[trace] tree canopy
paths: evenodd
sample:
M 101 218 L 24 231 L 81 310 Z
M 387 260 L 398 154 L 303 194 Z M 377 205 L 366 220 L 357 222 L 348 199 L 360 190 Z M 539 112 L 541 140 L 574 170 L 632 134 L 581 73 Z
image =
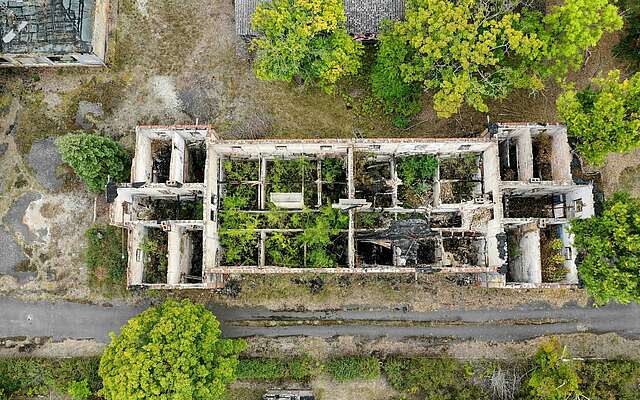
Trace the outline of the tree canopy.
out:
M 577 149 L 591 164 L 602 165 L 608 152 L 624 152 L 629 151 L 640 146 L 640 72 L 628 79 L 620 81 L 620 71 L 610 71 L 607 77 L 594 79 L 590 87 L 580 91 L 569 88 L 557 99 L 558 113 L 561 119 L 566 123 L 569 135 L 577 138 Z
M 115 181 L 122 181 L 128 178 L 129 156 L 121 145 L 109 138 L 86 133 L 69 134 L 57 139 L 56 143 L 64 161 L 70 165 L 78 176 L 84 181 L 90 191 L 97 192 L 103 191 L 109 176 Z
M 551 76 L 563 78 L 569 70 L 579 68 L 583 60 L 583 54 L 587 48 L 596 44 L 604 32 L 620 29 L 623 24 L 616 7 L 605 0 L 565 0 L 564 5 L 553 7 L 547 16 L 516 2 L 483 2 L 476 0 L 408 0 L 406 4 L 406 20 L 387 25 L 380 38 L 376 64 L 373 69 L 372 84 L 374 94 L 383 101 L 391 112 L 407 115 L 416 112 L 415 96 L 422 90 L 433 92 L 433 106 L 439 116 L 448 117 L 457 112 L 465 103 L 479 111 L 488 112 L 487 100 L 504 98 L 515 89 L 543 89 L 543 80 Z
M 225 392 L 225 386 L 235 380 L 235 371 L 238 363 L 237 355 L 245 346 L 244 341 L 221 339 L 219 323 L 214 316 L 201 305 L 195 305 L 187 300 L 180 301 L 168 300 L 162 305 L 148 309 L 132 319 L 123 327 L 119 336 L 112 335 L 112 342 L 105 351 L 100 362 L 99 373 L 104 385 L 99 394 L 107 400 L 168 399 L 177 400 L 222 399 Z
M 572 231 L 575 235 L 575 245 L 582 259 L 578 266 L 581 277 L 588 291 L 597 303 L 602 304 L 610 300 L 615 300 L 622 303 L 633 301 L 640 302 L 640 200 L 623 193 L 617 193 L 606 202 L 604 211 L 601 215 L 582 220 L 577 219 L 572 222 Z
M 307 82 L 314 82 L 330 93 L 340 78 L 357 73 L 361 65 L 362 45 L 354 40 L 345 30 L 346 19 L 342 0 L 274 0 L 270 2 L 263 2 L 258 5 L 252 19 L 253 26 L 259 36 L 251 42 L 256 52 L 255 68 L 257 77 L 264 80 L 280 80 L 289 82 L 296 76 Z

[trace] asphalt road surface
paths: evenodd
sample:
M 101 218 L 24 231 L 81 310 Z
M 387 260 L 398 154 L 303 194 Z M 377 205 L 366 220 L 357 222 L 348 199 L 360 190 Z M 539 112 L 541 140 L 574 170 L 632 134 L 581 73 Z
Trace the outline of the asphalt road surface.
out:
M 208 306 L 220 319 L 224 337 L 269 336 L 307 336 L 330 337 L 340 335 L 371 337 L 439 337 L 500 341 L 522 340 L 544 335 L 583 332 L 601 333 L 614 332 L 629 338 L 640 338 L 640 304 L 619 305 L 614 304 L 598 308 L 571 306 L 555 308 L 540 304 L 530 306 L 507 310 L 463 310 L 424 312 L 414 312 L 399 310 L 348 310 L 315 312 L 271 311 L 260 308 L 230 308 L 214 305 Z M 64 302 L 25 302 L 0 296 L 0 337 L 31 336 L 45 336 L 55 338 L 94 339 L 99 342 L 107 342 L 109 332 L 117 332 L 128 319 L 144 310 L 146 306 L 105 306 Z

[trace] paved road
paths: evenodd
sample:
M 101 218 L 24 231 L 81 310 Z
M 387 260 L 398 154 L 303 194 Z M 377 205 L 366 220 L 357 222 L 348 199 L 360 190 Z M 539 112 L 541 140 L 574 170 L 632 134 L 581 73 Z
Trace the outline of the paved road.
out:
M 543 335 L 582 332 L 604 333 L 613 332 L 632 338 L 640 338 L 640 304 L 614 305 L 598 308 L 570 306 L 558 309 L 538 305 L 509 310 L 462 310 L 429 312 L 379 311 L 352 310 L 319 312 L 275 312 L 259 308 L 229 308 L 213 305 L 209 307 L 221 320 L 223 333 L 226 337 L 269 336 L 294 336 L 301 335 L 327 337 L 342 335 L 373 337 L 389 336 L 394 337 L 450 337 L 464 339 L 493 340 L 501 341 L 520 340 Z M 119 329 L 128 319 L 143 310 L 146 306 L 115 306 L 111 307 L 63 302 L 53 303 L 28 303 L 0 297 L 0 337 L 23 336 L 50 336 L 56 339 L 69 338 L 92 338 L 100 342 L 108 342 L 108 333 Z M 275 321 L 279 323 L 291 321 L 302 321 L 302 323 L 288 326 L 266 326 Z M 419 323 L 412 326 L 406 326 L 402 321 L 413 321 Z M 249 327 L 247 321 L 253 321 Z

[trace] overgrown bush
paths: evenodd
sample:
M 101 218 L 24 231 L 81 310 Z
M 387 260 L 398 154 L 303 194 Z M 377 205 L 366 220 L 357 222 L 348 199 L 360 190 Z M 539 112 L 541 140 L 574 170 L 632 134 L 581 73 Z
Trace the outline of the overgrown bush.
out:
M 90 191 L 95 192 L 103 192 L 109 176 L 112 181 L 120 182 L 128 179 L 130 160 L 128 155 L 120 144 L 106 137 L 85 133 L 69 134 L 57 139 L 56 143 L 64 162 L 68 163 L 79 177 L 84 181 Z
M 328 361 L 325 366 L 326 370 L 333 379 L 341 382 L 358 379 L 369 380 L 378 378 L 380 375 L 380 363 L 378 359 L 374 357 L 360 356 L 350 356 L 348 357 L 336 358 Z
M 640 363 L 632 361 L 621 360 L 617 361 L 587 361 L 578 363 L 577 367 L 578 373 L 581 378 L 580 390 L 584 396 L 589 399 L 608 400 L 637 400 L 640 395 Z
M 615 193 L 613 197 L 605 202 L 604 210 L 601 215 L 592 217 L 588 219 L 574 219 L 571 224 L 571 229 L 575 235 L 575 245 L 579 255 L 578 270 L 587 290 L 597 303 L 603 304 L 610 300 L 626 303 L 633 301 L 640 302 L 640 200 L 632 197 L 625 193 Z
M 123 287 L 126 282 L 127 254 L 126 243 L 127 242 L 126 233 L 121 229 L 108 225 L 94 225 L 86 231 L 87 246 L 85 254 L 85 261 L 87 265 L 89 273 L 89 280 L 92 285 L 97 287 L 106 288 Z
M 563 93 L 557 100 L 558 113 L 562 121 L 566 123 L 569 135 L 577 139 L 577 149 L 586 160 L 595 165 L 602 165 L 608 153 L 613 152 L 624 152 L 632 150 L 640 146 L 640 72 L 628 79 L 620 82 L 620 71 L 610 71 L 607 77 L 593 79 L 590 87 L 580 91 L 576 91 L 570 88 Z
M 268 80 L 280 80 L 289 82 L 297 76 L 304 81 L 316 83 L 327 92 L 332 92 L 337 81 L 344 76 L 356 74 L 361 65 L 363 50 L 362 45 L 351 37 L 345 30 L 346 19 L 342 0 L 275 0 L 259 3 L 253 16 L 252 23 L 259 36 L 252 43 L 256 53 L 255 68 L 258 78 Z
M 87 382 L 90 391 L 97 391 L 102 386 L 98 373 L 99 358 L 95 357 L 87 358 L 66 358 L 62 359 L 44 358 L 0 358 L 0 397 L 9 399 L 19 396 L 25 396 L 29 393 L 33 395 L 48 395 L 54 393 L 61 395 L 65 394 L 73 382 L 83 381 Z
M 531 400 L 564 400 L 580 394 L 579 387 L 580 379 L 573 364 L 570 360 L 565 359 L 568 355 L 556 338 L 553 338 L 543 344 L 534 357 L 534 368 L 529 377 L 527 384 Z
M 414 358 L 392 358 L 384 362 L 384 372 L 388 382 L 395 389 L 402 393 L 417 395 L 426 400 L 472 400 L 489 399 L 489 393 L 470 381 L 471 371 L 464 364 L 452 359 L 436 359 L 420 357 Z

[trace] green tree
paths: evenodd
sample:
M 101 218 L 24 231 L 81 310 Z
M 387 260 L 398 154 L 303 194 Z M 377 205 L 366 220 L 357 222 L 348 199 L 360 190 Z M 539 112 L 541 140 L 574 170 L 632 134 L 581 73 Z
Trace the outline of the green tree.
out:
M 640 302 L 640 200 L 631 197 L 624 193 L 617 193 L 606 202 L 602 215 L 582 220 L 573 220 L 571 229 L 575 236 L 575 245 L 582 259 L 578 266 L 580 275 L 588 291 L 598 304 L 602 304 L 612 299 L 622 303 L 633 301 Z
M 162 305 L 148 309 L 132 319 L 123 327 L 119 336 L 112 335 L 112 342 L 105 351 L 100 362 L 99 373 L 104 385 L 99 394 L 107 400 L 168 399 L 176 400 L 185 399 L 223 399 L 226 385 L 234 380 L 238 362 L 237 354 L 243 350 L 245 345 L 243 341 L 221 339 L 219 323 L 214 316 L 201 305 L 195 305 L 187 300 L 180 301 L 168 300 Z
M 107 137 L 84 133 L 78 134 L 69 134 L 57 139 L 56 143 L 64 161 L 70 165 L 78 176 L 84 181 L 90 191 L 95 192 L 103 192 L 109 176 L 115 181 L 122 181 L 127 179 L 128 175 L 129 156 L 120 144 Z
M 620 71 L 610 71 L 606 78 L 597 78 L 593 80 L 591 86 L 581 91 L 577 91 L 571 88 L 567 90 L 558 98 L 557 103 L 559 117 L 567 126 L 569 135 L 578 138 L 577 150 L 591 163 L 597 165 L 603 164 L 608 152 L 624 152 L 632 150 L 640 146 L 640 72 L 620 83 Z
M 487 100 L 505 98 L 515 89 L 543 89 L 543 79 L 553 75 L 562 80 L 570 69 L 580 68 L 585 50 L 596 44 L 604 32 L 620 29 L 623 24 L 616 7 L 607 0 L 566 0 L 562 6 L 553 7 L 548 15 L 531 10 L 518 2 L 484 2 L 476 0 L 406 0 L 406 20 L 388 25 L 379 38 L 379 50 L 372 74 L 372 91 L 386 106 L 388 111 L 404 117 L 411 116 L 419 110 L 417 97 L 422 89 L 433 93 L 433 106 L 439 117 L 448 117 L 459 111 L 465 103 L 481 112 L 488 112 Z
M 612 32 L 623 28 L 623 20 L 618 12 L 618 8 L 608 0 L 565 0 L 561 6 L 553 6 L 550 13 L 543 17 L 543 29 L 539 34 L 543 40 L 545 58 L 549 63 L 549 72 L 561 78 L 565 76 L 569 70 L 578 70 L 582 66 L 586 50 L 596 45 L 605 32 Z
M 87 379 L 85 379 L 78 381 L 72 381 L 69 385 L 67 390 L 67 394 L 74 400 L 87 400 L 91 395 L 91 391 Z
M 579 389 L 580 379 L 573 364 L 569 361 L 563 360 L 567 355 L 556 338 L 552 338 L 541 346 L 534 358 L 534 368 L 527 382 L 531 399 L 548 400 L 565 400 L 579 394 Z
M 360 69 L 363 52 L 362 45 L 354 40 L 345 30 L 346 19 L 342 0 L 274 0 L 269 2 L 263 2 L 258 5 L 252 19 L 253 26 L 259 35 L 252 43 L 256 53 L 255 68 L 257 77 L 264 80 L 280 80 L 289 82 L 296 76 L 307 82 L 315 82 L 328 92 L 332 92 L 337 81 L 344 76 L 355 74 Z
M 406 5 L 406 20 L 395 24 L 381 35 L 378 58 L 373 75 L 374 92 L 387 103 L 389 95 L 397 93 L 404 95 L 397 97 L 404 103 L 411 99 L 416 90 L 414 84 L 434 92 L 434 108 L 440 117 L 449 117 L 465 103 L 480 111 L 489 111 L 485 101 L 489 98 L 502 98 L 515 88 L 542 88 L 542 83 L 538 77 L 528 71 L 525 66 L 539 58 L 543 44 L 535 34 L 530 35 L 520 30 L 520 14 L 512 13 L 512 9 L 487 2 L 482 4 L 476 0 L 409 0 Z M 385 95 L 384 75 L 394 79 L 389 80 L 389 93 Z M 393 77 L 394 71 L 401 77 Z M 506 62 L 508 55 L 513 61 Z

